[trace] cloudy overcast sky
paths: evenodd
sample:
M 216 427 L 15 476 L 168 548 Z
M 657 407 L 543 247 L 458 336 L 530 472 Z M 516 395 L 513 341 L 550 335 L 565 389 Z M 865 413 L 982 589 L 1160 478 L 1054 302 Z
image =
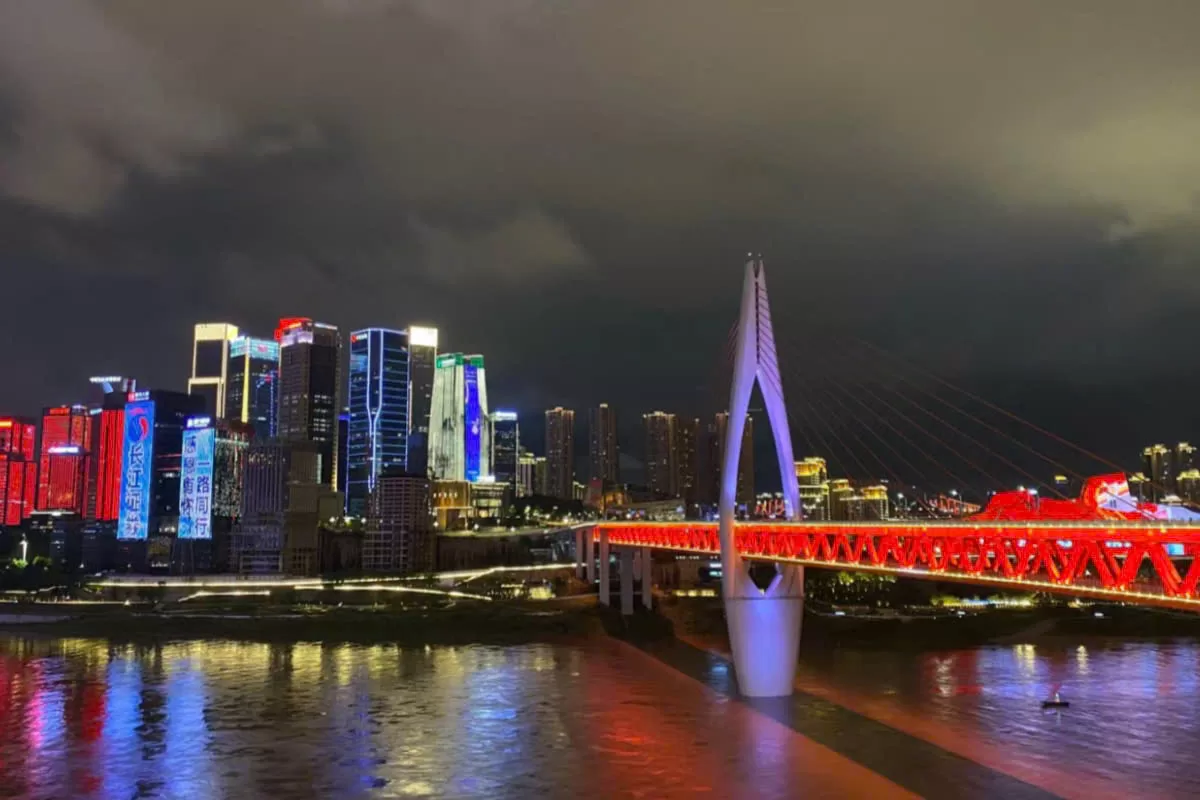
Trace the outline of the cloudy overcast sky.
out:
M 1063 385 L 1078 397 L 1104 397 L 1144 424 L 1130 438 L 1193 436 L 1197 322 L 1200 172 L 1200 4 L 1192 0 L 983 0 L 839 0 L 767 4 L 689 0 L 650 3 L 619 0 L 8 0 L 0 4 L 0 331 L 0 408 L 20 412 L 81 398 L 87 375 L 116 372 L 168 389 L 185 384 L 192 322 L 224 319 L 265 335 L 280 315 L 308 315 L 345 326 L 438 324 L 448 348 L 486 354 L 493 404 L 527 409 L 610 400 L 631 415 L 656 406 L 710 412 L 704 393 L 734 314 L 745 253 L 752 249 L 765 257 L 780 337 L 800 343 L 859 335 L 975 387 L 989 388 L 1027 414 L 1056 425 L 1072 416 L 1047 396 Z M 786 372 L 805 369 L 802 348 L 780 344 Z M 1112 423 L 1110 406 L 1081 429 Z

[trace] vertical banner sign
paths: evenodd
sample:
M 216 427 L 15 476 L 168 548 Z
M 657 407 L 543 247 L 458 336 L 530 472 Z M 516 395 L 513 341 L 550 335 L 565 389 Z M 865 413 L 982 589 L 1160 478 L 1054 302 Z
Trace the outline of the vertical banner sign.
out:
M 155 405 L 151 399 L 126 403 L 125 414 L 121 481 L 117 535 L 119 539 L 145 540 L 148 534 L 151 493 Z
M 211 539 L 211 530 L 215 428 L 186 429 L 183 436 L 183 446 L 180 490 L 178 539 Z

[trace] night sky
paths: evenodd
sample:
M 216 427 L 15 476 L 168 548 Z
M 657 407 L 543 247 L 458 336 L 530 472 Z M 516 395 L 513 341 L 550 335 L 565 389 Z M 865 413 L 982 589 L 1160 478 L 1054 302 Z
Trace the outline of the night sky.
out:
M 720 405 L 718 362 L 734 315 L 747 250 L 765 257 L 787 390 L 849 339 L 864 338 L 1107 454 L 1130 461 L 1150 441 L 1197 438 L 1200 149 L 1200 2 L 877 0 L 768 4 L 691 1 L 558 0 L 5 0 L 0 14 L 0 410 L 22 413 L 83 398 L 89 374 L 132 374 L 151 387 L 183 388 L 194 321 L 227 320 L 265 336 L 280 315 L 304 315 L 350 327 L 438 324 L 446 348 L 486 354 L 492 404 L 531 412 L 554 404 L 615 403 L 627 423 L 652 408 L 709 413 Z

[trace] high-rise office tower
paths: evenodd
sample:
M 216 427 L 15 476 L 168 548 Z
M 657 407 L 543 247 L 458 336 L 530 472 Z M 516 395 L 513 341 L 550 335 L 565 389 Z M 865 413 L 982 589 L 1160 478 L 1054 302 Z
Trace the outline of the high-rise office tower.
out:
M 230 349 L 230 345 L 238 336 L 238 326 L 226 323 L 200 323 L 195 325 L 191 375 L 187 384 L 187 394 L 204 397 L 206 405 L 205 413 L 221 418 L 227 416 L 225 408 Z
M 184 434 L 189 418 L 205 416 L 204 397 L 176 392 L 155 390 L 129 394 L 124 408 L 121 459 L 121 479 L 117 534 L 118 539 L 137 540 L 173 534 L 178 528 Z
M 136 380 L 119 376 L 97 376 L 89 379 L 90 387 L 87 402 L 91 423 L 91 455 L 88 466 L 88 484 L 85 517 L 90 520 L 111 521 L 116 519 L 119 499 L 121 431 L 122 408 L 128 393 L 136 390 Z M 108 467 L 108 473 L 102 472 L 102 465 Z
M 41 439 L 39 451 L 39 473 L 35 506 L 37 510 L 69 512 L 83 516 L 86 510 L 88 471 L 88 463 L 91 457 L 93 422 L 87 408 L 82 405 L 48 407 L 43 411 Z
M 405 573 L 433 571 L 434 547 L 431 482 L 427 477 L 399 472 L 389 472 L 379 477 L 376 489 L 371 495 L 362 547 L 362 566 L 365 571 L 396 572 Z
M 492 442 L 492 470 L 496 483 L 511 486 L 513 496 L 519 496 L 518 482 L 520 446 L 519 421 L 517 411 L 496 410 L 491 416 Z
M 409 349 L 407 332 L 380 328 L 367 328 L 351 333 L 348 394 L 349 420 L 346 447 L 346 511 L 351 516 L 366 516 L 369 494 L 375 490 L 377 480 L 385 471 L 406 471 L 409 424 Z
M 36 424 L 33 419 L 18 417 L 0 417 L 0 524 L 8 526 L 18 526 L 31 515 L 35 505 L 37 464 L 35 456 Z
M 574 410 L 558 407 L 545 411 L 546 473 L 544 493 L 548 496 L 563 499 L 572 499 L 574 491 L 574 422 L 575 414 Z
M 438 330 L 432 327 L 410 326 L 408 330 L 410 387 L 408 447 L 407 465 L 408 473 L 426 475 L 429 471 L 429 452 L 430 424 L 437 357 Z
M 617 434 L 617 422 L 615 410 L 605 402 L 596 407 L 589 409 L 589 481 L 600 480 L 607 484 L 619 484 L 619 450 Z
M 256 439 L 264 440 L 276 436 L 276 418 L 278 406 L 277 390 L 280 345 L 275 341 L 241 336 L 230 342 L 225 393 L 225 418 L 248 426 Z
M 433 389 L 429 443 L 429 474 L 436 480 L 477 482 L 492 477 L 492 440 L 487 401 L 484 361 L 481 355 L 445 354 L 437 357 Z
M 752 508 L 754 503 L 754 464 L 753 441 L 753 417 L 747 414 L 739 463 L 736 499 L 738 504 Z M 715 436 L 717 479 L 716 485 L 720 486 L 720 477 L 719 473 L 723 460 L 724 445 L 729 414 L 725 412 L 719 412 L 715 417 L 713 429 Z
M 333 489 L 339 485 L 337 471 L 338 431 L 341 337 L 336 326 L 320 323 L 307 318 L 281 318 L 275 338 L 279 345 L 279 378 L 277 424 L 277 436 L 286 442 L 316 442 L 321 458 L 321 482 Z
M 675 459 L 676 425 L 676 415 L 659 411 L 643 414 L 645 441 L 644 455 L 647 487 L 657 497 L 674 497 L 678 495 L 678 471 Z
M 1190 472 L 1196 470 L 1196 447 L 1186 442 L 1178 442 L 1174 449 L 1173 475 L 1175 479 L 1174 487 L 1176 494 L 1183 496 L 1178 481 L 1179 477 L 1186 472 Z
M 676 417 L 676 424 L 674 446 L 674 457 L 677 476 L 677 493 L 685 502 L 686 509 L 690 513 L 699 500 L 698 494 L 700 485 L 699 468 L 700 422 L 697 417 Z

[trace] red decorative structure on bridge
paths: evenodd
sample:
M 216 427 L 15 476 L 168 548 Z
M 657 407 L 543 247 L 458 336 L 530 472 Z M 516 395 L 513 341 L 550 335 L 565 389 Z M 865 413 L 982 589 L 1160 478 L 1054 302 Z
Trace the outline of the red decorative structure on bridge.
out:
M 1020 524 L 987 521 L 950 523 L 893 521 L 870 523 L 740 523 L 735 530 L 736 548 L 743 558 L 830 568 L 880 572 L 926 579 L 991 584 L 1014 590 L 1045 591 L 1200 611 L 1200 526 L 1163 523 L 1032 522 Z M 600 523 L 596 529 L 605 531 L 610 546 L 644 547 L 716 555 L 720 550 L 716 523 Z

